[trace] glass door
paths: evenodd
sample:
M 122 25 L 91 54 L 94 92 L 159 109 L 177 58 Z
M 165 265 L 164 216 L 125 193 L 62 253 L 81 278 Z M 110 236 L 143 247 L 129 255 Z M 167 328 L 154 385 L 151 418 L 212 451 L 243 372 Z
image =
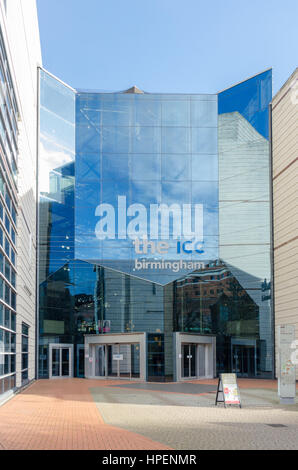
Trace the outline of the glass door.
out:
M 85 375 L 84 370 L 85 372 L 85 364 L 84 366 L 85 359 L 85 355 L 84 344 L 78 344 L 77 347 L 77 360 L 76 358 L 77 366 L 77 377 L 79 377 L 83 378 Z
M 73 345 L 51 344 L 49 345 L 50 349 L 50 378 L 63 378 L 72 377 L 72 359 L 73 355 L 72 353 Z
M 107 375 L 110 377 L 119 377 L 119 362 L 117 358 L 117 357 L 119 353 L 119 345 L 117 344 L 113 344 L 111 345 L 107 345 L 108 362 L 108 366 Z
M 140 378 L 140 344 L 131 344 L 131 377 L 134 378 Z
M 233 371 L 236 372 L 239 377 L 253 377 L 255 374 L 255 350 L 254 346 L 246 345 L 233 345 Z
M 120 344 L 112 344 L 106 345 L 107 357 L 107 376 L 110 377 L 125 378 L 129 379 L 134 378 L 140 378 L 140 343 L 122 343 Z
M 54 377 L 59 377 L 60 373 L 60 349 L 55 347 L 53 347 L 51 351 L 51 360 L 52 364 L 51 365 L 51 376 Z
M 182 377 L 187 378 L 192 378 L 196 377 L 197 373 L 196 374 L 197 369 L 196 364 L 196 348 L 197 348 L 196 344 L 182 344 Z
M 61 361 L 61 376 L 66 377 L 70 377 L 70 348 L 62 348 L 60 349 Z
M 130 379 L 131 377 L 131 344 L 120 344 L 119 347 L 119 361 L 118 359 L 119 365 L 119 375 L 120 377 Z
M 105 377 L 106 375 L 106 346 L 104 345 L 99 345 L 95 347 L 95 376 L 100 377 Z

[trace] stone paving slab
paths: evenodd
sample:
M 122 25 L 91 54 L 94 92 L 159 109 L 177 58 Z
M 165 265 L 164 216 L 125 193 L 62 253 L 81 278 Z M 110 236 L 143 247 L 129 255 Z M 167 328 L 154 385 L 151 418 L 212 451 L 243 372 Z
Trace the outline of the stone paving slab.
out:
M 192 383 L 187 382 L 183 383 L 140 383 L 118 384 L 114 386 L 123 388 L 144 390 L 166 392 L 180 393 L 191 394 L 195 394 L 206 393 L 217 390 L 217 385 L 212 385 L 197 383 Z
M 201 393 L 186 393 L 184 388 L 182 393 L 175 392 L 170 388 L 164 389 L 158 386 L 152 390 L 133 386 L 132 387 L 122 384 L 118 384 L 117 386 L 89 388 L 96 403 L 112 403 L 138 405 L 152 405 L 165 406 L 169 405 L 178 406 L 209 407 L 214 407 L 215 403 L 216 393 L 214 389 L 208 392 L 202 392 L 202 388 L 200 388 Z M 242 407 L 263 407 L 267 408 L 280 407 L 283 409 L 285 408 L 279 404 L 279 400 L 275 390 L 267 389 L 242 389 L 240 392 Z M 297 404 L 286 408 L 298 411 L 298 394 L 297 397 Z M 224 406 L 219 403 L 217 407 Z M 167 391 L 169 389 L 172 391 Z
M 154 392 L 150 394 L 146 392 L 123 389 L 117 393 L 114 387 L 109 387 L 100 391 L 95 389 L 91 390 L 104 421 L 108 424 L 132 431 L 169 446 L 177 450 L 205 450 L 222 449 L 265 450 L 298 449 L 298 407 L 277 407 L 272 404 L 268 404 L 264 398 L 258 401 L 254 395 L 252 399 L 258 405 L 253 405 L 249 398 L 245 397 L 246 403 L 245 408 L 214 406 L 214 396 L 210 399 L 207 395 L 201 396 Z M 275 424 L 286 426 L 282 427 L 269 426 Z

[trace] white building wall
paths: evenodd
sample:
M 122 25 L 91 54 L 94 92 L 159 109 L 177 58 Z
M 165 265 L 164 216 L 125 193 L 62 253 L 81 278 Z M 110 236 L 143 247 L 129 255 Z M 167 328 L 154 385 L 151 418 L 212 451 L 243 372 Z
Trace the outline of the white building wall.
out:
M 19 205 L 18 209 L 17 262 L 17 333 L 16 384 L 18 388 L 21 384 L 21 335 L 22 321 L 29 325 L 29 381 L 35 377 L 35 305 L 36 299 L 35 290 L 36 273 L 35 269 L 36 261 L 36 147 L 37 137 L 36 133 L 37 125 L 36 121 L 37 113 L 37 65 L 41 65 L 41 52 L 36 4 L 36 0 L 9 0 L 5 2 L 0 0 L 0 21 L 17 98 L 20 113 L 19 128 L 18 184 L 18 193 Z

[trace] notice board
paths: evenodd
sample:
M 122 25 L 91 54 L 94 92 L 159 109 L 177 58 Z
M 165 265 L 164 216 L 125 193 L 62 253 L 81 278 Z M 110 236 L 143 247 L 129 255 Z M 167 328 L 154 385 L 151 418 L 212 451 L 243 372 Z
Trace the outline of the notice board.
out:
M 224 403 L 224 405 L 238 405 L 241 409 L 241 404 L 240 395 L 237 382 L 237 377 L 235 373 L 225 373 L 221 374 L 220 373 L 217 390 L 215 405 L 219 403 Z

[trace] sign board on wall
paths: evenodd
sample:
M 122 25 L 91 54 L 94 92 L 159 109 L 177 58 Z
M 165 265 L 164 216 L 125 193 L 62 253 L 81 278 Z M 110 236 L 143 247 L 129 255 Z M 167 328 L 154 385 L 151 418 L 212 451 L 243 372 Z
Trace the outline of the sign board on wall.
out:
M 284 404 L 295 404 L 296 388 L 296 367 L 291 358 L 293 351 L 292 346 L 295 340 L 295 325 L 280 325 L 278 328 L 278 393 L 280 398 L 280 402 Z
M 229 405 L 237 405 L 241 408 L 240 394 L 237 383 L 237 379 L 236 374 L 232 373 L 227 373 L 225 374 L 220 374 L 217 391 L 215 405 L 219 403 L 224 403 L 224 406 Z

